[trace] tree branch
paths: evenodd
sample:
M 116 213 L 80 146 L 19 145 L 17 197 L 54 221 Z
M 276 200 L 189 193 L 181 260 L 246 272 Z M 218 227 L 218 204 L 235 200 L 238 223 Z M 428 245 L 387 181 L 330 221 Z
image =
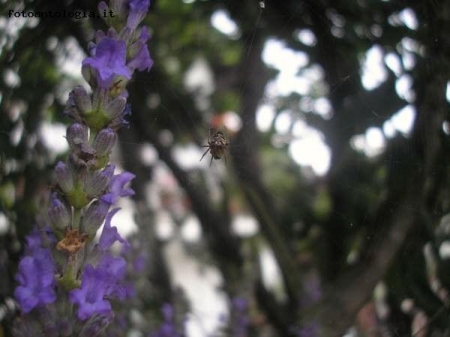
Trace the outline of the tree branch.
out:
M 215 211 L 210 203 L 206 192 L 200 190 L 199 186 L 193 185 L 186 174 L 175 162 L 172 158 L 169 149 L 163 146 L 155 136 L 156 132 L 144 127 L 147 123 L 144 121 L 143 112 L 134 110 L 136 118 L 132 129 L 138 132 L 138 138 L 146 140 L 153 144 L 158 153 L 161 160 L 165 162 L 189 197 L 192 203 L 192 207 L 199 219 L 205 236 L 213 254 L 220 266 L 225 278 L 229 281 L 233 281 L 238 277 L 236 271 L 241 268 L 243 261 L 240 251 L 239 239 L 230 232 L 229 224 L 224 221 L 220 214 Z

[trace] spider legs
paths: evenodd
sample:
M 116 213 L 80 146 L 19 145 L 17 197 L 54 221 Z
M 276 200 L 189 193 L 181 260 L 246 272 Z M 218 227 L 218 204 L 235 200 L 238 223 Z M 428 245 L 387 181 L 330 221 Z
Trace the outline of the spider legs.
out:
M 208 148 L 203 154 L 200 160 L 201 161 L 204 157 L 210 150 L 209 146 L 201 146 L 204 147 L 208 147 Z

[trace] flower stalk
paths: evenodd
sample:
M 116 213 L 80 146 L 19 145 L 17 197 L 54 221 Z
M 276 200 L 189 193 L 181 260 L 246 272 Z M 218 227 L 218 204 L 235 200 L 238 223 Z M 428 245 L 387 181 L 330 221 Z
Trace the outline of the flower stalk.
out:
M 126 248 L 129 244 L 118 232 L 116 227 L 111 224 L 112 218 L 120 208 L 110 209 L 122 197 L 132 196 L 135 192 L 126 186 L 135 176 L 129 172 L 115 173 L 115 166 L 109 163 L 111 151 L 117 139 L 117 131 L 128 124 L 126 118 L 131 112 L 127 99 L 126 85 L 132 77 L 134 70 L 142 71 L 150 69 L 153 63 L 149 54 L 147 44 L 149 39 L 148 28 L 139 26 L 145 16 L 149 6 L 149 0 L 111 0 L 109 5 L 104 2 L 99 3 L 99 11 L 112 10 L 116 15 L 114 20 L 108 19 L 107 23 L 114 25 L 105 32 L 96 32 L 95 42 L 89 45 L 90 55 L 82 62 L 82 75 L 89 84 L 92 94 L 79 85 L 71 91 L 64 113 L 73 120 L 66 133 L 70 151 L 66 161 L 57 163 L 55 170 L 56 183 L 48 210 L 48 221 L 45 226 L 38 227 L 28 236 L 24 255 L 19 264 L 16 278 L 18 285 L 15 291 L 15 296 L 21 308 L 22 315 L 17 319 L 14 330 L 15 336 L 47 336 L 98 336 L 114 318 L 112 301 L 122 301 L 133 294 L 132 286 L 125 283 L 126 261 L 122 256 L 113 254 L 109 248 L 117 242 Z M 94 236 L 104 222 L 103 230 L 97 243 Z

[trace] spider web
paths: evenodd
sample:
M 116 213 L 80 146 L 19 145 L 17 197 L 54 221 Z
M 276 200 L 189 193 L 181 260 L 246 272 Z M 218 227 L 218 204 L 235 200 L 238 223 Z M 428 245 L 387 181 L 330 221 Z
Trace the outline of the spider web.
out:
M 279 85 L 275 83 L 270 83 L 269 87 L 261 101 L 261 105 L 272 110 L 268 120 L 264 120 L 264 112 L 258 112 L 259 132 L 263 134 L 269 132 L 261 125 L 265 123 L 272 131 L 272 146 L 281 149 L 286 157 L 293 161 L 298 167 L 311 166 L 311 161 L 305 160 L 299 163 L 294 144 L 312 135 L 316 142 L 321 142 L 322 153 L 317 153 L 317 148 L 311 151 L 305 150 L 305 145 L 299 146 L 301 157 L 330 156 L 322 134 L 308 124 L 298 111 L 283 110 L 285 112 L 276 111 L 276 106 L 282 93 L 271 93 L 270 89 Z M 392 117 L 384 117 L 382 113 L 372 107 L 371 101 L 365 100 L 364 96 L 358 94 L 360 99 L 364 106 L 370 112 L 372 121 L 383 121 L 383 128 L 376 127 L 369 127 L 364 134 L 355 135 L 351 145 L 354 150 L 373 158 L 382 155 L 390 138 L 399 132 L 407 137 L 410 132 L 415 113 L 412 109 Z M 199 129 L 203 130 L 203 142 L 196 142 L 174 146 L 173 154 L 180 166 L 188 170 L 197 169 L 203 170 L 211 195 L 220 194 L 221 184 L 231 172 L 229 167 L 225 166 L 223 161 L 213 161 L 213 166 L 209 168 L 209 159 L 206 155 L 204 162 L 199 162 L 202 154 L 201 145 L 206 145 L 216 129 L 210 125 L 215 116 L 210 112 L 204 116 L 204 125 Z M 219 311 L 215 314 L 200 304 L 206 300 L 186 288 L 187 292 L 193 301 L 194 311 L 190 314 L 193 322 L 190 328 L 190 336 L 204 336 L 213 333 L 216 326 L 209 321 L 215 321 L 218 315 L 226 313 Z M 330 83 L 322 98 L 325 105 L 330 104 L 326 99 L 328 95 L 333 94 L 342 86 L 350 84 L 358 88 L 363 76 L 371 76 L 370 69 L 383 69 L 388 67 L 383 59 L 378 59 L 364 65 L 361 59 L 361 68 L 342 77 L 336 82 Z M 248 57 L 253 47 L 253 40 L 260 26 L 261 20 L 264 15 L 270 15 L 270 6 L 262 0 L 252 34 L 248 38 L 250 42 L 244 57 Z M 322 112 L 312 111 L 307 113 L 321 115 L 324 120 L 331 118 L 333 111 L 325 107 Z M 229 114 L 234 120 L 234 125 L 238 131 L 240 123 L 246 121 L 239 121 L 239 110 Z M 215 273 L 213 268 L 202 266 L 201 270 L 207 270 L 217 286 Z M 175 127 L 181 132 L 187 128 L 174 118 Z M 328 168 L 326 168 L 315 172 L 314 176 L 326 175 Z M 185 113 L 192 121 L 197 120 L 187 107 Z M 383 78 L 374 80 L 373 89 L 384 82 Z M 172 260 L 174 270 L 180 265 L 179 261 Z M 400 88 L 402 95 L 407 95 L 410 90 Z M 318 79 L 315 84 L 310 82 L 309 86 L 323 83 L 323 79 Z M 197 231 L 198 224 L 191 224 L 192 231 Z M 184 271 L 195 280 L 195 273 Z M 286 47 L 280 50 L 287 53 L 293 52 Z M 347 219 L 344 213 L 343 220 L 351 224 L 351 219 Z M 277 278 L 273 274 L 279 273 L 275 265 L 272 277 Z M 185 260 L 183 264 L 196 264 L 192 261 Z M 385 160 L 397 162 L 397 158 L 390 158 Z M 286 17 L 286 21 L 294 20 L 294 17 Z M 296 132 L 295 125 L 304 132 Z M 398 71 L 394 66 L 390 66 L 391 70 Z M 179 278 L 185 277 L 178 271 Z M 243 91 L 244 81 L 239 90 Z M 199 44 L 199 53 L 203 49 Z M 198 285 L 198 278 L 193 283 Z M 204 99 L 208 92 L 203 96 L 199 99 Z M 179 99 L 174 95 L 173 100 Z M 327 20 L 324 16 L 324 25 Z M 223 305 L 218 306 L 225 310 Z M 290 92 L 296 91 L 294 87 Z M 369 71 L 364 71 L 365 66 Z M 238 157 L 231 160 L 239 160 Z M 220 199 L 219 196 L 212 199 Z M 366 59 L 371 57 L 367 54 Z M 196 183 L 193 179 L 192 184 Z
M 368 50 L 365 56 L 366 62 L 361 57 L 361 67 L 356 71 L 347 74 L 334 83 L 330 83 L 324 98 L 339 91 L 340 87 L 349 84 L 359 88 L 360 82 L 367 78 L 374 77 L 371 85 L 367 83 L 366 90 L 374 90 L 385 81 L 386 77 L 378 76 L 377 72 L 385 72 L 389 69 L 397 75 L 397 94 L 406 100 L 405 105 L 406 109 L 401 110 L 393 116 L 385 117 L 381 111 L 377 111 L 372 105 L 372 101 L 366 100 L 362 94 L 358 93 L 359 98 L 363 105 L 370 113 L 373 124 L 382 125 L 382 127 L 369 127 L 364 133 L 355 135 L 351 143 L 353 150 L 375 159 L 383 155 L 391 138 L 399 134 L 408 137 L 411 131 L 415 116 L 415 109 L 407 103 L 413 103 L 413 91 L 409 88 L 410 80 L 407 75 L 401 76 L 396 61 L 389 61 L 388 57 L 393 55 L 382 55 L 376 50 Z M 300 162 L 295 152 L 296 148 L 293 144 L 307 137 L 308 133 L 313 134 L 317 142 L 322 142 L 323 153 L 321 154 L 314 150 L 308 151 L 305 145 L 297 147 L 301 152 L 300 156 L 304 158 L 310 156 L 330 156 L 326 148 L 322 134 L 308 124 L 298 112 L 286 110 L 284 115 L 275 109 L 280 96 L 279 92 L 274 94 L 267 90 L 261 101 L 261 105 L 273 110 L 269 114 L 268 119 L 264 120 L 264 112 L 258 112 L 260 123 L 258 127 L 261 134 L 267 133 L 270 129 L 275 131 L 272 137 L 272 146 L 282 149 L 285 156 L 294 161 L 299 167 L 312 164 L 306 160 Z M 212 185 L 228 174 L 223 168 L 222 162 L 213 161 L 213 166 L 210 170 L 204 164 L 205 174 L 210 176 L 209 180 Z M 261 2 L 259 11 L 250 40 L 249 47 L 244 53 L 247 58 L 253 46 L 253 40 L 261 22 L 261 18 L 265 15 L 270 15 L 270 5 L 266 6 L 265 2 Z M 399 14 L 400 19 L 406 25 L 414 25 L 414 13 L 408 12 Z M 204 144 L 206 144 L 212 133 L 207 117 L 205 118 L 205 129 Z M 397 158 L 390 157 L 383 160 L 388 164 L 410 165 L 409 161 L 401 163 Z M 322 117 L 326 120 L 332 116 L 333 112 L 325 108 Z M 315 176 L 326 175 L 328 168 L 319 172 L 315 171 Z M 293 132 L 296 122 L 303 133 Z M 344 213 L 342 218 L 351 225 L 351 219 L 347 219 Z M 294 20 L 294 17 L 286 17 L 286 21 Z M 269 126 L 266 130 L 260 125 L 264 124 Z M 217 184 L 212 190 L 220 189 Z M 316 111 L 309 114 L 321 114 Z M 276 86 L 277 84 L 272 83 L 268 86 Z M 242 83 L 240 91 L 244 91 Z M 189 152 L 189 156 L 193 156 L 193 152 Z M 408 58 L 408 52 L 403 57 Z M 232 160 L 239 160 L 239 158 L 232 158 Z M 367 238 L 370 246 L 370 237 Z M 330 103 L 325 100 L 325 105 Z M 237 110 L 235 115 L 240 115 Z M 324 22 L 328 21 L 324 16 Z M 196 316 L 204 315 L 204 312 Z M 417 329 L 416 334 L 421 332 Z M 285 51 L 289 53 L 288 47 Z M 321 78 L 318 82 L 324 81 Z M 217 176 L 216 172 L 220 172 Z

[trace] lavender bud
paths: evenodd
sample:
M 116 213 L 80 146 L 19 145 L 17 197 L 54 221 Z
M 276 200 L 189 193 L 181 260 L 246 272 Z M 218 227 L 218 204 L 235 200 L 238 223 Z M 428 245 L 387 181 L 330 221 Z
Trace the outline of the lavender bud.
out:
M 100 131 L 95 138 L 93 143 L 93 147 L 96 151 L 97 156 L 101 156 L 109 154 L 116 141 L 117 138 L 117 134 L 110 128 L 105 128 Z
M 119 96 L 114 99 L 109 103 L 105 109 L 105 114 L 111 119 L 112 119 L 120 115 L 123 111 L 126 105 L 126 98 Z
M 95 76 L 95 71 L 91 66 L 87 66 L 83 65 L 81 69 L 82 75 L 86 82 L 92 87 L 95 85 L 95 80 L 96 74 Z
M 81 144 L 82 144 L 88 141 L 88 130 L 86 126 L 82 124 L 78 123 L 74 123 L 68 127 L 66 134 L 66 137 L 68 141 L 69 145 L 71 149 L 76 149 L 80 148 Z
M 58 199 L 57 193 L 53 193 L 51 204 L 48 210 L 49 219 L 53 226 L 61 230 L 69 226 L 71 221 L 71 211 L 68 205 Z
M 71 118 L 77 122 L 81 122 L 82 121 L 82 117 L 76 106 L 72 92 L 71 92 L 67 101 L 66 104 L 65 108 L 62 114 Z
M 92 105 L 90 97 L 84 88 L 80 86 L 78 86 L 73 89 L 72 94 L 73 99 L 75 104 L 78 109 L 83 115 L 91 111 L 92 109 Z
M 107 187 L 114 172 L 114 165 L 107 165 L 104 170 L 91 172 L 89 173 L 85 182 L 85 191 L 88 196 L 92 198 L 96 197 L 104 193 Z
M 105 219 L 109 209 L 109 204 L 99 201 L 94 201 L 89 207 L 83 217 L 82 221 L 82 225 L 83 231 L 89 235 L 94 235 Z
M 105 110 L 109 100 L 108 90 L 103 88 L 98 88 L 100 89 L 95 90 L 93 94 L 93 104 L 99 111 L 103 111 Z M 100 130 L 102 127 L 96 129 Z
M 66 193 L 74 188 L 74 183 L 73 174 L 70 168 L 65 163 L 60 161 L 61 162 L 58 162 L 55 168 L 55 173 L 58 185 L 59 185 L 62 190 Z

